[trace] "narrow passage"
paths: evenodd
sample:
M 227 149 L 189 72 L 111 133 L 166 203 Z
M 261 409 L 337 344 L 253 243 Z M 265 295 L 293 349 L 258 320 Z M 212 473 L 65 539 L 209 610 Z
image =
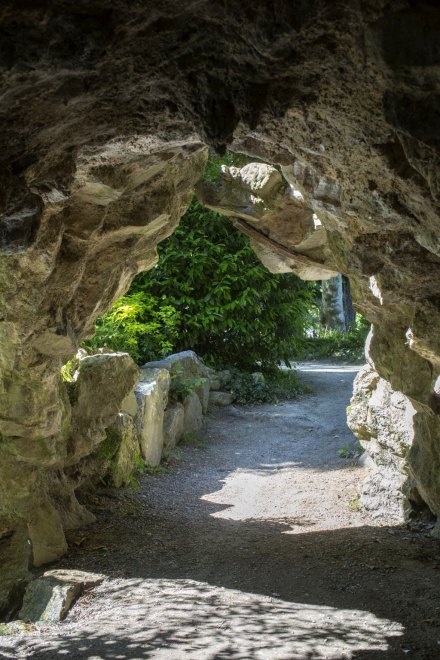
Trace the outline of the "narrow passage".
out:
M 314 388 L 314 392 L 290 403 L 213 411 L 201 436 L 204 446 L 183 448 L 183 459 L 170 474 L 141 477 L 139 492 L 96 497 L 97 525 L 71 536 L 71 552 L 58 566 L 104 573 L 109 579 L 78 602 L 62 625 L 13 642 L 0 642 L 0 658 L 74 658 L 128 660 L 147 658 L 232 659 L 399 658 L 440 658 L 440 565 L 438 544 L 423 533 L 379 524 L 359 511 L 356 502 L 364 471 L 353 459 L 340 457 L 340 449 L 354 447 L 355 439 L 346 426 L 345 416 L 356 368 L 331 365 L 302 364 L 301 379 Z

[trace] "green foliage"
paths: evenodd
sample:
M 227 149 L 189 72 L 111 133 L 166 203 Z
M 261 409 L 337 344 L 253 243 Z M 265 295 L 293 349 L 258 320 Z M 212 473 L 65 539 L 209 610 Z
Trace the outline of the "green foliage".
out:
M 132 291 L 125 296 L 116 301 L 108 313 L 97 320 L 94 338 L 83 343 L 85 347 L 94 350 L 101 347 L 127 352 L 139 363 L 162 357 L 170 353 L 176 340 L 179 326 L 179 313 L 177 309 L 145 291 Z
M 228 220 L 202 207 L 195 200 L 174 234 L 159 249 L 160 261 L 153 271 L 138 275 L 131 291 L 141 295 L 150 295 L 180 312 L 172 349 L 176 351 L 192 348 L 210 364 L 217 366 L 234 366 L 244 369 L 252 369 L 260 361 L 264 369 L 289 358 L 298 351 L 303 335 L 303 327 L 307 312 L 308 286 L 292 275 L 272 275 L 260 263 L 251 249 L 247 237 L 236 231 Z
M 61 377 L 64 383 L 74 383 L 74 372 L 76 368 L 76 359 L 71 359 L 65 364 L 61 368 Z
M 362 447 L 358 441 L 356 444 L 349 446 L 343 446 L 338 449 L 338 453 L 339 457 L 348 459 L 353 458 L 358 458 L 362 453 Z
M 318 326 L 314 329 L 314 336 L 308 337 L 304 343 L 304 349 L 301 357 L 307 359 L 318 359 L 324 357 L 333 357 L 340 358 L 346 361 L 361 363 L 365 362 L 364 350 L 366 337 L 370 328 L 370 324 L 359 314 L 357 314 L 355 323 L 347 333 L 335 330 L 323 329 Z
M 233 370 L 231 374 L 231 380 L 226 384 L 226 388 L 234 394 L 235 402 L 240 405 L 256 405 L 264 403 L 276 403 L 281 401 L 294 399 L 300 394 L 310 390 L 298 382 L 296 372 L 291 370 L 286 371 L 279 369 L 274 369 L 262 380 L 256 379 L 252 374 Z
M 242 369 L 269 368 L 298 354 L 304 334 L 304 328 L 311 287 L 292 275 L 274 275 L 269 273 L 251 250 L 248 238 L 234 228 L 228 219 L 203 207 L 194 199 L 175 233 L 158 247 L 159 263 L 152 270 L 137 277 L 128 293 L 114 304 L 111 310 L 97 321 L 95 337 L 85 343 L 86 348 L 106 347 L 127 352 L 140 364 L 180 350 L 193 349 L 209 364 L 217 367 L 232 366 Z M 222 160 L 214 157 L 209 160 L 204 177 L 212 180 L 218 175 L 221 163 L 242 166 L 247 158 L 228 153 Z
M 186 397 L 191 394 L 205 383 L 205 379 L 201 377 L 187 378 L 183 378 L 183 369 L 179 368 L 171 372 L 171 380 L 169 394 L 171 401 L 176 402 L 176 401 L 183 402 Z

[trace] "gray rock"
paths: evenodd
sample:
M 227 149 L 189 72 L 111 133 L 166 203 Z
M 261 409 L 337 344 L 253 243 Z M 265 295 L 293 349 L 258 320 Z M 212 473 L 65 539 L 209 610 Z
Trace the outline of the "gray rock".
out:
M 361 505 L 378 518 L 391 519 L 400 522 L 406 519 L 411 509 L 411 505 L 406 496 L 409 466 L 408 461 L 409 451 L 414 441 L 415 431 L 414 419 L 416 411 L 410 400 L 399 392 L 394 392 L 389 383 L 383 379 L 367 364 L 359 371 L 354 384 L 354 391 L 348 411 L 348 425 L 358 438 L 366 453 L 362 457 L 362 463 L 371 469 L 363 484 L 361 498 Z
M 150 362 L 142 366 L 142 370 L 150 368 L 155 368 L 166 369 L 173 374 L 180 372 L 183 379 L 188 379 L 196 377 L 208 377 L 208 369 L 203 363 L 194 351 L 189 350 L 170 355 L 170 356 L 160 361 Z
M 151 466 L 158 466 L 162 457 L 163 445 L 163 430 L 164 410 L 167 404 L 170 385 L 170 374 L 167 369 L 156 367 L 142 367 L 142 379 L 135 390 L 138 408 L 136 419 L 136 423 L 141 453 L 146 463 Z
M 194 391 L 199 398 L 202 407 L 202 411 L 204 415 L 207 413 L 209 403 L 210 385 L 210 378 L 202 378 L 202 384 L 196 387 L 195 387 Z
M 234 399 L 232 394 L 230 392 L 218 391 L 210 391 L 210 397 L 209 402 L 211 405 L 222 406 L 227 406 L 231 405 Z
M 75 570 L 54 570 L 45 572 L 43 576 L 32 581 L 27 585 L 22 607 L 19 613 L 19 618 L 26 622 L 55 623 L 64 619 L 72 605 L 85 590 L 97 585 L 104 581 L 104 576 Z
M 177 403 L 166 409 L 164 415 L 163 429 L 164 445 L 164 454 L 165 456 L 174 448 L 181 438 L 184 432 L 184 419 L 185 415 L 184 411 L 184 407 L 181 403 Z
M 194 433 L 198 431 L 203 424 L 203 412 L 199 397 L 194 392 L 186 397 L 183 403 L 184 409 L 184 433 Z
M 134 463 L 135 457 L 139 452 L 139 443 L 137 431 L 133 418 L 126 413 L 120 412 L 110 430 L 116 439 L 118 444 L 118 449 L 109 466 L 109 475 L 114 486 L 119 487 L 127 485 L 134 470 Z

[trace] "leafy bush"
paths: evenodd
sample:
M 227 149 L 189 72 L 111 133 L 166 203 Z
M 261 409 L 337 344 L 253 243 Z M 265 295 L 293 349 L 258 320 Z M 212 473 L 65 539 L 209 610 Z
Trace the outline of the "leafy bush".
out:
M 255 405 L 265 403 L 275 403 L 296 398 L 298 395 L 311 390 L 307 387 L 299 383 L 297 377 L 296 372 L 291 370 L 287 371 L 277 369 L 271 371 L 263 380 L 257 379 L 250 373 L 241 372 L 237 370 L 232 371 L 230 381 L 226 383 L 226 388 L 234 394 L 235 402 L 240 405 Z
M 153 295 L 140 291 L 131 291 L 125 296 L 116 301 L 110 311 L 105 315 L 97 319 L 94 338 L 83 343 L 85 347 L 94 350 L 100 347 L 104 347 L 119 351 L 127 352 L 139 363 L 159 358 L 171 353 L 176 340 L 179 326 L 179 313 L 173 306 L 166 304 Z

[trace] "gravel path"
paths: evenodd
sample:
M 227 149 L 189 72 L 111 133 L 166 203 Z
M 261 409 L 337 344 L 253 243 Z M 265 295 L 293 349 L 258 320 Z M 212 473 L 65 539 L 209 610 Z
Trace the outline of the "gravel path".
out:
M 96 497 L 97 525 L 72 536 L 70 555 L 57 565 L 104 573 L 108 580 L 79 601 L 63 624 L 28 636 L 0 640 L 0 658 L 74 658 L 128 660 L 148 658 L 197 659 L 311 659 L 440 658 L 440 545 L 423 533 L 379 524 L 356 510 L 356 495 L 365 471 L 352 460 L 339 457 L 339 448 L 354 446 L 355 439 L 346 427 L 345 416 L 356 367 L 302 364 L 300 377 L 316 391 L 290 403 L 213 411 L 201 436 L 207 446 L 183 448 L 183 459 L 170 474 L 142 477 L 140 492 Z

